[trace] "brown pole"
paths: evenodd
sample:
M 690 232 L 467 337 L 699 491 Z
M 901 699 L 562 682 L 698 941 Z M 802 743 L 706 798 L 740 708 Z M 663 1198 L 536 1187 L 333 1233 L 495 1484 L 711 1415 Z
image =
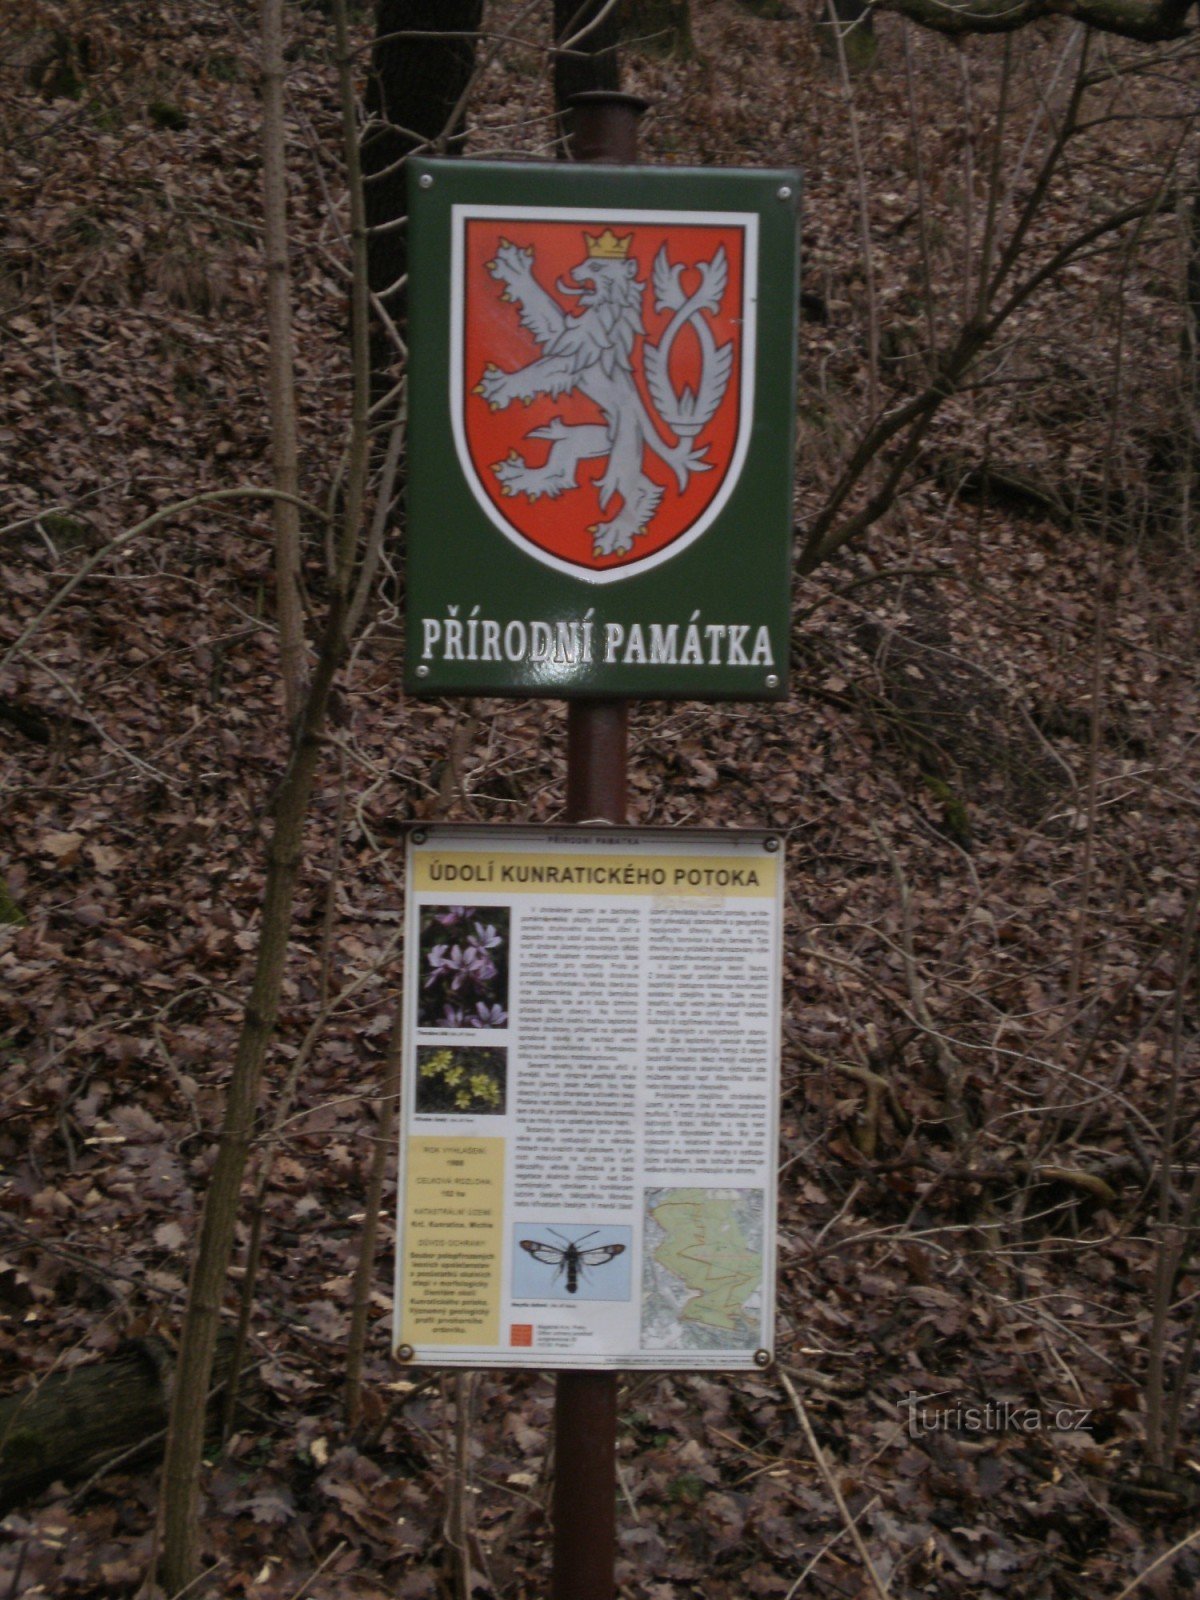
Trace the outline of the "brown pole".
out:
M 570 102 L 571 119 L 570 154 L 573 160 L 633 166 L 638 161 L 638 120 L 647 103 L 639 97 L 615 90 L 590 90 L 574 95 Z
M 616 1537 L 615 1484 L 617 1399 L 617 1374 L 606 1371 L 570 1370 L 559 1372 L 556 1385 L 552 1600 L 614 1600 Z M 567 754 L 567 820 L 623 822 L 626 816 L 627 780 L 627 702 L 615 700 L 569 702 Z
M 627 777 L 626 764 L 628 703 L 622 700 L 578 700 L 568 705 L 566 820 L 574 822 L 593 820 L 621 823 L 626 820 L 627 796 Z
M 562 1371 L 557 1379 L 555 1417 L 554 1530 L 552 1600 L 612 1600 L 615 1592 L 617 1374 L 598 1371 Z M 627 806 L 627 702 L 620 700 L 574 700 L 568 706 L 566 820 L 625 822 Z M 637 121 L 645 103 L 632 96 L 612 91 L 590 91 L 572 98 L 572 159 L 633 165 L 637 159 Z

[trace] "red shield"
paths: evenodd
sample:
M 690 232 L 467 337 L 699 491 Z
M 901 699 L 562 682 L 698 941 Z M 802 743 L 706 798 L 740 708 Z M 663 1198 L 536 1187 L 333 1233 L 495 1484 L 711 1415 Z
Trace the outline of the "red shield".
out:
M 455 207 L 451 405 L 459 461 L 481 508 L 499 530 L 538 561 L 592 583 L 608 583 L 668 560 L 703 534 L 722 509 L 740 473 L 749 440 L 753 390 L 756 217 L 746 214 L 538 211 L 530 207 Z

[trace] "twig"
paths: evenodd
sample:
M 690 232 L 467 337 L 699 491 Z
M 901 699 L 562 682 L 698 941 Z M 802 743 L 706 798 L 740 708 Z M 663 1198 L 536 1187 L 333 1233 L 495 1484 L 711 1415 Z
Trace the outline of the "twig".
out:
M 100 740 L 111 748 L 151 781 L 160 783 L 169 790 L 178 793 L 178 786 L 169 775 L 139 757 L 107 730 L 90 710 L 77 691 L 60 673 L 41 657 L 35 657 L 37 668 L 51 678 L 68 696 L 77 707 L 81 719 L 93 728 Z
M 873 1159 L 877 1147 L 881 1102 L 886 1101 L 900 1129 L 907 1132 L 912 1123 L 898 1100 L 892 1084 L 887 1078 L 870 1068 L 843 1062 L 833 1062 L 834 1070 L 863 1085 L 866 1099 L 860 1124 L 855 1136 L 855 1145 L 868 1160 Z
M 77 1503 L 100 1481 L 118 1468 L 127 1461 L 136 1459 L 152 1445 L 166 1438 L 166 1426 L 148 1435 L 110 1457 L 104 1459 L 96 1470 L 71 1491 L 70 1499 L 71 1503 Z
M 8 1600 L 16 1600 L 20 1593 L 20 1583 L 25 1563 L 32 1540 L 28 1538 L 22 1542 L 17 1558 L 8 1592 Z
M 381 1197 L 388 1158 L 391 1152 L 402 1068 L 402 1010 L 397 1008 L 389 1041 L 379 1106 L 379 1117 L 366 1193 L 363 1226 L 351 1295 L 352 1310 L 347 1349 L 345 1405 L 347 1424 L 355 1428 L 361 1416 L 362 1370 L 365 1349 Z
M 365 213 L 353 64 L 345 0 L 333 0 L 333 16 L 343 149 L 350 209 L 350 244 L 353 278 L 351 289 L 352 396 L 341 538 L 336 557 L 335 587 L 349 599 L 354 560 L 367 485 L 369 441 L 370 376 L 369 330 L 369 279 Z M 369 549 L 363 560 L 364 571 L 372 565 Z
M 633 1520 L 639 1523 L 643 1520 L 634 1500 L 628 1479 L 628 1475 L 621 1462 L 617 1460 L 615 1464 L 618 1483 Z
M 555 52 L 571 52 L 605 22 L 620 0 L 605 0 L 593 16 L 584 19 L 589 8 L 586 4 L 580 4 L 579 8 L 568 24 L 568 30 L 578 26 L 578 30 L 556 41 L 554 47 Z
M 339 751 L 338 776 L 338 793 L 334 825 L 333 851 L 326 884 L 325 904 L 321 927 L 318 996 L 319 1010 L 323 1012 L 328 1008 L 330 997 L 330 975 L 333 941 L 344 839 L 347 789 L 347 766 L 344 746 Z
M 936 310 L 933 291 L 927 187 L 922 152 L 922 137 L 916 109 L 914 89 L 910 21 L 904 17 L 902 27 L 910 147 L 912 152 L 917 194 L 917 208 L 923 295 L 929 358 L 933 359 L 937 346 Z
M 963 256 L 961 289 L 962 297 L 962 317 L 965 324 L 972 312 L 971 281 L 973 274 L 975 155 L 974 108 L 972 104 L 970 62 L 967 50 L 957 52 L 962 86 L 964 135 L 962 143 L 963 175 Z M 980 299 L 986 302 L 986 278 L 982 275 Z
M 66 600 L 100 563 L 144 533 L 186 511 L 202 506 L 241 500 L 274 500 L 290 498 L 273 489 L 246 487 L 205 492 L 163 508 L 117 535 L 86 560 L 80 568 L 22 631 L 0 660 L 0 674 L 5 670 L 39 628 Z M 300 498 L 295 502 L 300 509 L 307 511 L 325 521 L 327 516 L 320 508 Z
M 304 1595 L 314 1581 L 347 1547 L 347 1540 L 342 1540 L 337 1545 L 319 1564 L 294 1593 L 291 1600 L 301 1600 Z
M 454 1456 L 448 1489 L 445 1536 L 455 1558 L 454 1585 L 456 1600 L 470 1600 L 473 1589 L 470 1530 L 469 1482 L 470 1450 L 470 1417 L 475 1375 L 469 1371 L 455 1374 L 455 1405 Z
M 1120 1591 L 1114 1600 L 1124 1600 L 1138 1588 L 1141 1583 L 1176 1554 L 1190 1544 L 1200 1538 L 1200 1526 L 1159 1556 Z
M 383 538 L 394 497 L 397 472 L 406 434 L 407 408 L 402 404 L 392 427 L 377 492 L 376 502 L 357 583 L 348 614 L 348 634 L 352 636 L 356 633 L 371 587 L 382 549 Z
M 988 305 L 988 289 L 998 235 L 997 218 L 1001 185 L 1000 164 L 1003 151 L 1007 120 L 1007 109 L 1012 67 L 1012 35 L 1005 35 L 1003 65 L 998 109 L 992 131 L 992 161 L 989 176 L 987 206 L 981 250 L 977 311 L 980 316 L 986 316 Z
M 301 1075 L 330 1016 L 345 1005 L 392 957 L 403 931 L 398 929 L 385 944 L 376 961 L 323 1006 L 305 1033 L 277 1099 L 270 1127 L 260 1141 L 262 1151 L 255 1187 L 249 1238 L 246 1246 L 238 1320 L 222 1425 L 222 1436 L 227 1437 L 232 1428 L 237 1405 L 242 1359 L 248 1337 L 260 1259 L 266 1195 L 283 1132 L 288 1123 Z
M 456 716 L 456 722 L 438 788 L 438 812 L 443 815 L 452 806 L 456 791 L 467 811 L 478 818 L 478 810 L 467 791 L 462 763 L 479 726 L 475 702 L 467 699 L 463 704 L 461 714 Z
M 858 191 L 858 215 L 867 309 L 867 336 L 868 358 L 867 387 L 867 416 L 873 420 L 878 412 L 879 334 L 878 300 L 871 238 L 867 180 L 860 139 L 855 98 L 846 54 L 843 25 L 837 14 L 834 0 L 827 0 L 830 25 L 835 39 L 843 98 L 845 102 Z
M 1165 1444 L 1174 1431 L 1163 1423 L 1166 1398 L 1167 1327 L 1172 1289 L 1188 1249 L 1191 1217 L 1200 1183 L 1200 1170 L 1193 1184 L 1191 1204 L 1184 1208 L 1176 1238 L 1171 1237 L 1171 1170 L 1178 1134 L 1179 1099 L 1183 1080 L 1183 1040 L 1182 1021 L 1200 904 L 1200 884 L 1198 880 L 1185 911 L 1175 972 L 1175 1010 L 1172 1031 L 1172 1058 L 1159 1164 L 1158 1241 L 1151 1297 L 1152 1315 L 1146 1388 L 1146 1443 L 1151 1462 L 1160 1466 L 1167 1457 Z M 1182 1395 L 1189 1375 L 1183 1366 L 1176 1372 L 1174 1401 L 1166 1416 L 1178 1415 L 1177 1402 Z
M 897 854 L 872 822 L 871 832 L 889 861 L 897 884 L 901 908 L 901 948 L 913 1011 L 924 1032 L 932 1040 L 946 1089 L 947 1121 L 957 1139 L 961 1140 L 965 1133 L 965 1113 L 963 1103 L 963 1068 L 935 1027 L 928 1007 L 925 989 L 916 958 L 909 886 Z
M 806 1410 L 798 1392 L 784 1369 L 780 1367 L 778 1376 L 795 1410 L 815 1462 L 835 1502 L 862 1561 L 881 1600 L 888 1600 L 889 1588 L 880 1577 L 858 1528 L 856 1519 L 851 1515 L 813 1430 Z
M 215 1562 L 190 1581 L 172 1592 L 168 1600 L 181 1600 L 201 1585 L 214 1573 L 227 1564 L 227 1557 L 219 1556 Z
M 83 1255 L 49 1241 L 11 1216 L 0 1212 L 0 1226 L 18 1235 L 30 1247 L 41 1251 L 67 1263 L 102 1287 L 114 1302 L 125 1308 L 132 1297 L 132 1289 L 136 1288 L 142 1293 L 157 1294 L 165 1300 L 174 1301 L 177 1297 L 175 1292 L 146 1284 L 144 1273 L 123 1272 L 115 1268 L 101 1267 Z M 123 1292 L 113 1285 L 123 1283 L 131 1285 L 130 1291 Z
M 807 1563 L 785 1596 L 785 1600 L 792 1600 L 799 1591 L 805 1580 L 821 1561 L 851 1528 L 852 1524 L 841 1527 Z M 873 1496 L 856 1516 L 855 1522 L 862 1518 L 879 1503 L 879 1496 Z

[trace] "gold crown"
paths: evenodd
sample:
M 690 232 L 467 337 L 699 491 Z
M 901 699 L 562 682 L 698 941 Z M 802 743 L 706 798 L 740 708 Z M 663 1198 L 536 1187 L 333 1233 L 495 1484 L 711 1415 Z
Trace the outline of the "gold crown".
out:
M 607 226 L 601 235 L 593 236 L 584 231 L 584 237 L 590 259 L 613 260 L 623 260 L 627 258 L 632 239 L 632 234 L 619 238 Z

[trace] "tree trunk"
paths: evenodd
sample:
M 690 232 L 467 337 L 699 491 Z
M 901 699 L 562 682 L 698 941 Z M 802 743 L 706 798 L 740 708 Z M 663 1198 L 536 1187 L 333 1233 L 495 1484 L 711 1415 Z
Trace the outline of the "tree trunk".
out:
M 323 745 L 324 730 L 335 677 L 349 647 L 351 629 L 365 602 L 377 565 L 383 518 L 376 516 L 365 543 L 360 537 L 367 476 L 369 368 L 367 334 L 366 234 L 353 81 L 353 57 L 344 0 L 333 0 L 339 92 L 350 212 L 353 389 L 341 528 L 332 564 L 329 610 L 306 700 L 293 737 L 290 762 L 276 793 L 255 968 L 228 1085 L 219 1143 L 202 1211 L 200 1235 L 190 1277 L 160 1494 L 161 1578 L 170 1594 L 189 1588 L 197 1575 L 200 1545 L 199 1488 L 204 1423 L 197 1397 L 208 1393 L 245 1168 L 255 1131 L 262 1072 L 274 1032 L 289 948 L 295 894 L 302 862 L 304 829 Z M 364 550 L 356 580 L 355 557 Z
M 462 148 L 463 100 L 475 64 L 475 38 L 482 20 L 482 0 L 376 0 L 376 36 L 366 94 L 368 121 L 361 147 L 367 222 L 369 286 L 394 324 L 402 329 L 407 301 L 401 280 L 407 270 L 407 213 L 405 157 L 425 145 L 439 154 L 455 153 Z M 384 321 L 377 314 L 372 317 L 371 357 L 373 400 L 387 393 L 396 353 Z
M 283 0 L 264 0 L 261 8 L 263 188 L 264 239 L 267 274 L 266 290 L 273 485 L 282 495 L 272 503 L 276 552 L 276 600 L 280 637 L 281 674 L 287 725 L 291 728 L 302 707 L 305 661 L 300 576 L 299 479 L 291 304 L 291 284 L 287 232 L 287 180 L 284 102 L 285 86 Z
M 0 1515 L 57 1481 L 72 1482 L 101 1472 L 111 1465 L 142 1463 L 161 1456 L 165 1438 L 172 1362 L 167 1344 L 159 1338 L 130 1341 L 111 1359 L 64 1373 L 53 1373 L 35 1386 L 0 1400 Z M 214 1393 L 225 1383 L 232 1349 L 232 1336 L 221 1334 L 213 1374 Z M 208 1424 L 214 1434 L 220 1407 L 210 1402 Z

